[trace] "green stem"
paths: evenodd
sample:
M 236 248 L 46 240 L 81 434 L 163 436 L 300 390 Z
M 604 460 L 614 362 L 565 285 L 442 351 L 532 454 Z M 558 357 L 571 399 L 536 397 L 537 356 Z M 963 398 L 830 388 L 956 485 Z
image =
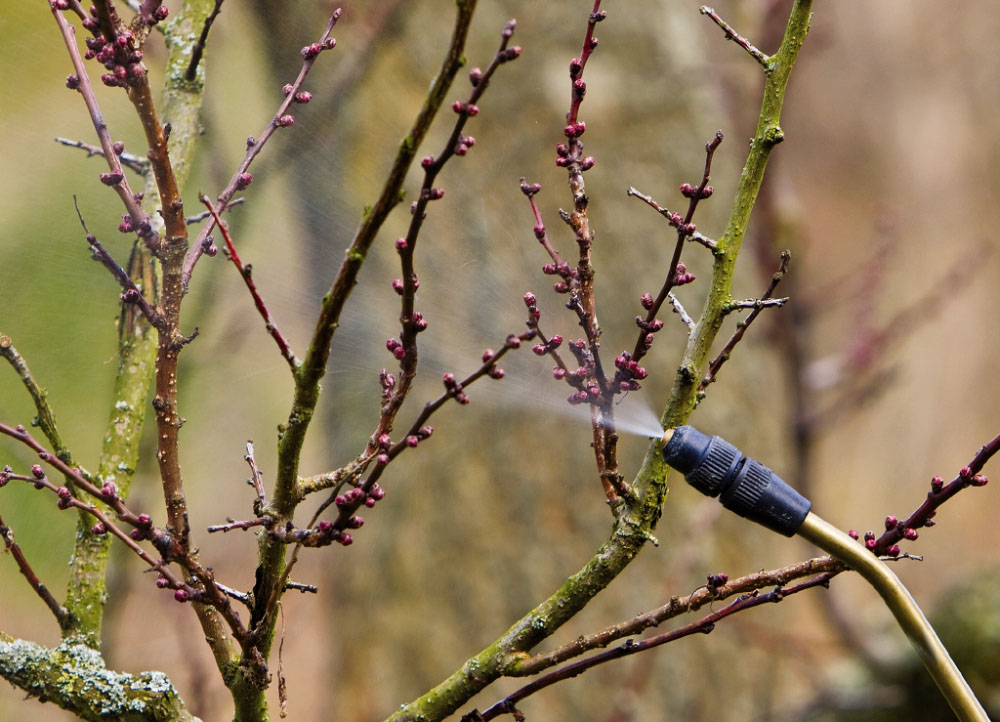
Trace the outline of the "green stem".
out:
M 434 688 L 388 717 L 386 722 L 436 722 L 453 713 L 472 696 L 502 676 L 514 674 L 529 651 L 577 613 L 633 560 L 655 529 L 667 491 L 667 468 L 658 452 L 659 443 L 652 444 L 632 485 L 638 493 L 637 501 L 625 507 L 609 538 L 582 569 L 568 579 L 556 592 L 513 625 L 503 635 Z M 753 209 L 771 150 L 781 139 L 780 114 L 790 73 L 808 30 L 812 0 L 795 0 L 780 49 L 770 57 L 758 127 L 745 164 L 725 234 L 718 242 L 710 292 L 701 318 L 690 339 L 669 400 L 662 417 L 665 427 L 683 424 L 695 406 L 697 385 L 709 360 L 709 353 L 731 300 L 730 289 L 737 256 Z
M 341 314 L 372 244 L 391 210 L 402 201 L 403 183 L 420 147 L 458 72 L 465 63 L 464 48 L 477 0 L 456 0 L 457 12 L 451 41 L 443 63 L 408 134 L 401 141 L 387 180 L 375 205 L 368 209 L 331 287 L 323 299 L 315 330 L 302 365 L 297 370 L 293 403 L 287 424 L 281 426 L 278 447 L 277 477 L 268 514 L 282 521 L 289 518 L 302 497 L 298 479 L 298 466 L 305 437 L 319 398 L 319 383 L 326 371 L 331 345 Z M 259 649 L 267 658 L 273 637 L 276 609 L 268 603 L 281 597 L 281 590 L 277 590 L 285 565 L 285 544 L 265 535 L 260 536 L 258 583 L 255 592 L 258 606 L 252 616 L 253 626 L 259 626 Z

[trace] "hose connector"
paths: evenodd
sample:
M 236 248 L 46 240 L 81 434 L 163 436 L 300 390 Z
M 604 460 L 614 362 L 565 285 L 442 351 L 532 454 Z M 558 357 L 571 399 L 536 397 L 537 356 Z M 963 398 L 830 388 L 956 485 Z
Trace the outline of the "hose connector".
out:
M 733 445 L 718 436 L 707 436 L 691 426 L 682 426 L 667 431 L 664 436 L 663 457 L 666 463 L 683 474 L 690 484 L 706 495 L 719 498 L 724 507 L 748 519 L 789 537 L 795 534 L 811 509 L 811 502 L 796 491 L 770 469 L 754 459 L 747 457 Z

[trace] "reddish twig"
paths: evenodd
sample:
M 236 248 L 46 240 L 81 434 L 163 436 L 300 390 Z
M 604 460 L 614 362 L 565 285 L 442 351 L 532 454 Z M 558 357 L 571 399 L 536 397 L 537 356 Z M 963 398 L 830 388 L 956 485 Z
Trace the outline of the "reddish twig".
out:
M 329 36 L 343 12 L 338 8 L 332 14 L 323 33 L 318 41 L 302 48 L 303 64 L 295 81 L 283 88 L 285 97 L 269 123 L 259 136 L 248 138 L 246 153 L 227 185 L 218 195 L 214 207 L 213 221 L 204 226 L 185 256 L 181 276 L 182 285 L 187 288 L 196 263 L 201 256 L 211 245 L 209 238 L 215 224 L 214 220 L 228 205 L 236 192 L 245 188 L 252 182 L 253 177 L 248 171 L 251 164 L 277 129 L 291 126 L 296 119 L 288 111 L 293 103 L 306 103 L 312 97 L 307 93 L 303 95 L 301 88 L 315 61 L 321 52 L 335 47 L 336 40 Z
M 393 287 L 401 296 L 401 333 L 398 346 L 392 338 L 388 343 L 389 349 L 400 362 L 400 375 L 387 403 L 383 404 L 380 421 L 366 454 L 374 452 L 375 438 L 391 432 L 395 417 L 406 398 L 416 373 L 418 360 L 417 335 L 426 328 L 427 323 L 415 308 L 415 296 L 419 283 L 414 264 L 414 255 L 429 203 L 443 197 L 444 189 L 434 187 L 435 179 L 453 156 L 464 156 L 475 143 L 475 138 L 464 134 L 464 129 L 469 119 L 479 113 L 478 105 L 493 75 L 501 65 L 514 60 L 521 54 L 521 48 L 517 46 L 508 47 L 516 25 L 513 19 L 504 25 L 498 50 L 485 70 L 475 68 L 469 73 L 473 88 L 465 101 L 456 100 L 451 106 L 457 117 L 449 137 L 438 156 L 425 156 L 421 162 L 424 173 L 424 179 L 416 201 L 411 206 L 411 219 L 405 236 L 397 240 L 396 247 L 400 260 L 402 278 L 393 282 Z
M 721 351 L 710 363 L 705 376 L 699 384 L 698 393 L 703 394 L 709 385 L 714 382 L 720 369 L 729 358 L 736 345 L 741 341 L 747 329 L 766 307 L 783 305 L 788 299 L 772 299 L 773 293 L 787 271 L 790 255 L 789 251 L 782 251 L 779 267 L 772 276 L 770 284 L 760 299 L 749 302 L 751 310 L 747 317 L 738 323 L 736 329 Z M 733 303 L 732 309 L 744 308 L 749 306 L 739 303 Z
M 958 493 L 969 486 L 984 486 L 988 479 L 980 473 L 987 462 L 1000 451 L 1000 434 L 979 449 L 973 457 L 947 485 L 939 475 L 931 480 L 931 488 L 922 504 L 904 520 L 899 520 L 893 515 L 887 516 L 885 523 L 886 530 L 876 541 L 873 534 L 866 535 L 866 545 L 878 555 L 898 556 L 899 552 L 898 542 L 903 539 L 916 540 L 918 528 L 934 526 L 934 518 L 939 507 Z
M 220 218 L 218 212 L 206 196 L 202 195 L 198 197 L 211 215 L 213 223 L 206 226 L 217 225 L 224 238 L 229 257 L 238 270 L 250 294 L 259 313 L 265 322 L 265 327 L 276 343 L 282 356 L 286 361 L 294 374 L 300 363 L 284 337 L 274 322 L 268 309 L 258 291 L 252 276 L 251 266 L 244 266 L 232 241 L 227 224 Z
M 706 158 L 702 177 L 696 188 L 686 183 L 681 185 L 681 191 L 689 200 L 688 208 L 684 216 L 663 207 L 644 194 L 631 187 L 627 191 L 627 195 L 638 197 L 666 218 L 677 234 L 677 239 L 664 283 L 655 298 L 648 295 L 643 295 L 642 304 L 647 312 L 640 325 L 640 333 L 631 355 L 632 360 L 638 362 L 648 351 L 652 341 L 648 331 L 656 321 L 656 317 L 673 288 L 694 281 L 694 276 L 688 273 L 681 262 L 681 257 L 685 242 L 698 236 L 700 242 L 714 252 L 715 246 L 714 242 L 697 234 L 697 228 L 692 222 L 699 203 L 713 194 L 713 188 L 709 185 L 711 178 L 711 170 L 714 154 L 725 137 L 720 129 L 705 147 Z
M 48 589 L 38 578 L 14 538 L 13 532 L 0 517 L 0 535 L 3 539 L 6 549 L 13 557 L 21 573 L 26 579 L 32 588 L 54 615 L 61 629 L 67 629 L 69 621 L 69 611 L 59 603 Z M 8 467 L 1 473 L 9 475 Z
M 136 195 L 130 188 L 98 103 L 75 38 L 75 28 L 68 23 L 55 3 L 51 3 L 50 7 L 61 33 L 74 69 L 74 74 L 67 78 L 67 85 L 80 93 L 86 105 L 99 140 L 101 151 L 109 167 L 109 172 L 100 174 L 101 182 L 113 188 L 121 199 L 130 217 L 132 226 L 151 250 L 159 250 L 159 236 L 153 229 L 149 218 L 142 209 Z

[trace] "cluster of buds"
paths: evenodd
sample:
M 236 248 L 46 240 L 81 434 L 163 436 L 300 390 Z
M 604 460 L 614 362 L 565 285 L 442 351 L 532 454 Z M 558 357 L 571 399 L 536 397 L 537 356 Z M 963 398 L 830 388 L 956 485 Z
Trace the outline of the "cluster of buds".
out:
M 91 14 L 82 21 L 83 27 L 92 32 L 92 36 L 85 39 L 86 49 L 84 59 L 93 59 L 102 64 L 108 72 L 101 75 L 102 82 L 109 87 L 125 87 L 145 76 L 146 70 L 142 62 L 143 54 L 132 31 L 127 29 L 116 32 L 109 38 L 101 33 L 96 7 L 91 6 Z M 67 87 L 78 89 L 80 80 L 77 76 L 69 76 L 67 80 Z M 157 9 L 162 11 L 165 18 L 166 8 L 162 7 Z
M 424 331 L 428 328 L 428 322 L 423 318 L 422 313 L 418 311 L 414 311 L 407 322 L 417 334 Z
M 601 389 L 595 380 L 596 374 L 596 360 L 585 340 L 581 338 L 567 343 L 567 347 L 577 361 L 578 365 L 576 369 L 567 372 L 563 369 L 559 368 L 553 370 L 553 375 L 558 379 L 565 379 L 568 384 L 577 390 L 566 399 L 572 405 L 598 400 L 601 395 Z
M 396 359 L 401 361 L 406 356 L 406 351 L 402 343 L 397 338 L 389 338 L 386 342 L 386 348 Z
M 564 135 L 570 140 L 578 138 L 584 134 L 586 130 L 586 125 L 584 121 L 575 121 L 566 125 L 563 130 Z
M 331 49 L 336 46 L 336 40 L 333 38 L 327 38 L 321 42 L 315 42 L 302 48 L 300 52 L 303 58 L 307 60 L 313 59 L 319 55 L 322 51 Z
M 101 489 L 101 498 L 108 503 L 115 501 L 118 497 L 118 490 L 116 484 L 111 480 L 103 482 Z
M 73 497 L 69 488 L 65 486 L 61 486 L 56 489 L 57 499 L 57 507 L 62 510 L 68 509 L 72 505 Z
M 529 183 L 523 178 L 521 178 L 520 185 L 520 189 L 523 194 L 530 199 L 535 195 L 541 191 L 541 184 L 537 183 Z
M 536 327 L 541 314 L 537 307 L 537 298 L 532 292 L 526 292 L 523 298 L 523 300 L 529 312 L 529 318 L 526 325 L 533 329 Z
M 577 268 L 571 266 L 566 262 L 561 260 L 556 263 L 547 263 L 542 266 L 541 271 L 547 275 L 557 275 L 564 279 L 553 284 L 553 290 L 558 293 L 567 293 L 573 290 L 578 286 L 579 272 Z M 536 237 L 538 233 L 538 229 L 536 226 Z M 544 235 L 544 227 L 542 231 Z
M 512 61 L 519 57 L 522 52 L 522 47 L 516 45 L 505 49 L 498 57 L 498 61 L 501 63 Z
M 719 573 L 717 574 L 711 574 L 707 575 L 707 587 L 709 590 L 714 592 L 724 585 L 730 580 L 726 573 Z
M 457 100 L 452 103 L 452 108 L 455 113 L 468 116 L 474 116 L 478 114 L 479 110 L 478 106 L 473 103 Z
M 99 176 L 100 181 L 105 185 L 112 187 L 119 185 L 124 178 L 123 172 L 116 170 L 113 171 L 100 173 Z
M 679 261 L 677 264 L 674 275 L 672 285 L 677 286 L 688 284 L 696 280 L 696 276 L 688 272 L 684 263 Z M 689 232 L 693 233 L 694 224 L 687 224 L 693 229 Z
M 348 532 L 337 529 L 331 521 L 321 519 L 313 533 L 318 537 L 316 541 L 318 546 L 324 546 L 335 541 L 346 547 L 353 543 L 353 536 Z M 347 522 L 349 527 L 356 529 L 361 527 L 364 522 L 363 518 L 356 516 L 351 516 Z
M 583 145 L 582 141 L 576 140 L 572 149 L 565 143 L 561 142 L 556 144 L 556 154 L 555 165 L 559 167 L 566 167 L 575 162 L 581 172 L 591 169 L 595 164 L 595 159 L 591 156 L 581 156 Z M 564 128 L 564 132 L 571 141 L 577 138 L 585 131 L 585 123 L 581 122 L 570 124 Z
M 471 136 L 460 135 L 458 140 L 454 148 L 454 153 L 459 156 L 465 156 L 470 148 L 476 143 L 476 139 Z
M 469 403 L 470 399 L 463 389 L 462 385 L 451 372 L 446 372 L 443 376 L 442 381 L 449 395 L 453 397 L 459 403 L 465 405 Z
M 491 347 L 484 350 L 482 357 L 483 364 L 487 364 L 486 371 L 487 375 L 496 380 L 504 378 L 505 374 L 504 370 L 492 362 L 496 355 L 496 353 Z M 520 345 L 520 341 L 516 342 Z
M 362 504 L 367 508 L 373 508 L 377 502 L 384 498 L 385 494 L 384 490 L 378 483 L 374 483 L 367 493 L 362 487 L 355 487 L 348 490 L 342 494 L 338 494 L 335 498 L 334 502 L 338 509 L 354 508 Z
M 713 186 L 707 185 L 703 188 L 699 186 L 693 186 L 688 183 L 682 183 L 680 186 L 680 190 L 683 196 L 690 199 L 698 198 L 701 199 L 710 198 L 714 191 Z
M 641 388 L 639 382 L 648 376 L 647 370 L 636 361 L 632 359 L 631 355 L 628 351 L 624 351 L 616 357 L 615 364 L 617 371 L 614 380 L 615 390 L 619 392 L 635 391 Z
M 130 537 L 135 541 L 142 541 L 150 538 L 152 529 L 152 518 L 147 514 L 143 513 L 136 516 L 135 526 L 130 532 Z
M 966 485 L 980 487 L 984 486 L 989 482 L 986 476 L 979 474 L 973 474 L 972 470 L 968 467 L 962 467 L 959 473 L 959 476 Z
M 536 344 L 532 348 L 532 352 L 536 355 L 543 356 L 559 348 L 563 342 L 563 336 L 556 334 L 543 343 Z
M 379 376 L 379 381 L 382 391 L 383 400 L 388 399 L 396 385 L 396 376 L 385 369 L 381 369 Z

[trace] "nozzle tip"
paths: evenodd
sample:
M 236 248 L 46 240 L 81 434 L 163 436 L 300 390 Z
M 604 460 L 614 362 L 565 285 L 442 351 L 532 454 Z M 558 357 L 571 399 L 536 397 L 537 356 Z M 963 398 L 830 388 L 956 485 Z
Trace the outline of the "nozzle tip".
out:
M 662 437 L 661 441 L 664 446 L 669 442 L 674 434 L 675 428 L 670 428 L 665 430 Z

